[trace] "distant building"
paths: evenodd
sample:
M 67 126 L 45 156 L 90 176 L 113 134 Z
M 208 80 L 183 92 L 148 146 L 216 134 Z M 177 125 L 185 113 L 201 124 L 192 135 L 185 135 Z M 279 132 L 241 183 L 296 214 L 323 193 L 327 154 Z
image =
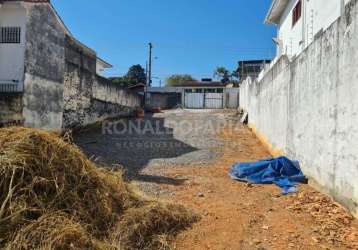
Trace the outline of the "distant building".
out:
M 164 109 L 168 109 L 178 107 L 190 109 L 213 109 L 234 108 L 238 108 L 239 94 L 239 88 L 233 88 L 224 83 L 211 81 L 203 79 L 205 81 L 191 81 L 177 86 L 165 87 L 151 87 L 147 88 L 146 103 L 146 107 L 160 107 Z
M 172 86 L 175 87 L 184 87 L 188 89 L 192 88 L 195 89 L 201 89 L 205 88 L 208 89 L 217 87 L 218 88 L 225 88 L 226 86 L 226 84 L 218 81 L 212 81 L 212 79 L 203 79 L 200 81 L 189 81 L 185 83 L 181 83 L 177 85 Z
M 131 86 L 127 87 L 127 88 L 129 91 L 134 92 L 143 96 L 144 94 L 145 89 L 146 85 L 147 84 L 142 83 L 138 83 L 138 84 Z
M 101 76 L 104 76 L 104 73 L 106 69 L 109 69 L 113 67 L 112 65 L 102 59 L 98 57 L 97 56 L 96 65 L 96 73 Z
M 342 13 L 344 5 L 350 1 L 348 0 L 273 0 L 265 21 L 266 24 L 274 24 L 278 26 L 278 32 L 277 37 L 273 39 L 277 45 L 277 57 L 284 55 L 291 57 L 299 54 L 314 40 L 315 36 L 330 26 Z
M 264 68 L 266 64 L 270 64 L 271 62 L 271 60 L 250 60 L 246 61 L 239 61 L 238 63 L 238 67 L 237 71 L 239 78 L 241 81 L 247 79 L 245 78 L 250 77 L 254 79 L 258 77 L 260 73 Z

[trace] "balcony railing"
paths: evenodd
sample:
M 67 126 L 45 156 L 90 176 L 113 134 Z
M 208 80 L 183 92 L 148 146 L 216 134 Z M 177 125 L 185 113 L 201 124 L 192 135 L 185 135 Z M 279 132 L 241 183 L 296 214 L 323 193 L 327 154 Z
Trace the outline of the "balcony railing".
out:
M 7 80 L 1 80 L 0 78 L 0 93 L 20 93 L 24 90 L 22 90 L 22 85 L 19 81 Z

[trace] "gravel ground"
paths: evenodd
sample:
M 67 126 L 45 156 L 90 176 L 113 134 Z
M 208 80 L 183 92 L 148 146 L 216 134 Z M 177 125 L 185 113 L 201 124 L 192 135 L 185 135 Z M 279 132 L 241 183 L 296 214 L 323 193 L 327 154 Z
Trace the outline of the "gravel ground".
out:
M 249 162 L 271 157 L 267 150 L 249 128 L 240 124 L 234 112 L 224 111 L 198 111 L 174 110 L 147 117 L 141 120 L 126 120 L 114 127 L 106 124 L 104 132 L 100 129 L 78 135 L 75 139 L 88 155 L 100 163 L 117 167 L 121 164 L 133 182 L 138 184 L 141 190 L 150 195 L 170 202 L 182 204 L 201 215 L 202 219 L 190 229 L 180 234 L 173 243 L 173 249 L 191 249 L 195 250 L 222 249 L 246 249 L 250 250 L 265 249 L 313 249 L 357 249 L 358 229 L 358 222 L 343 208 L 328 197 L 319 193 L 306 185 L 300 185 L 299 193 L 281 197 L 281 190 L 274 185 L 251 185 L 231 180 L 227 175 L 234 162 Z M 235 126 L 235 130 L 229 129 L 230 125 Z
M 89 156 L 98 162 L 115 167 L 122 165 L 130 179 L 139 185 L 143 192 L 167 201 L 184 205 L 201 215 L 202 219 L 190 229 L 178 235 L 173 244 L 173 249 L 197 250 L 220 249 L 246 249 L 250 250 L 265 249 L 313 249 L 357 249 L 358 229 L 358 222 L 343 208 L 328 197 L 317 192 L 307 185 L 300 185 L 299 193 L 286 196 L 280 195 L 281 190 L 274 185 L 250 185 L 232 180 L 227 176 L 233 163 L 240 162 L 249 162 L 271 157 L 267 150 L 249 128 L 240 124 L 235 112 L 223 111 L 198 111 L 174 110 L 147 117 L 141 120 L 124 120 L 115 127 L 105 124 L 105 130 L 91 130 L 76 136 L 75 140 Z M 235 125 L 235 130 L 230 129 L 227 125 Z
M 145 191 L 157 195 L 163 193 L 156 184 L 165 184 L 178 185 L 185 181 L 184 179 L 172 179 L 161 175 L 165 168 L 172 166 L 205 166 L 221 155 L 214 150 L 224 145 L 216 136 L 220 129 L 229 122 L 238 123 L 238 118 L 233 111 L 195 110 L 171 110 L 160 114 L 148 115 L 143 119 L 134 119 L 124 120 L 110 124 L 105 124 L 104 127 L 76 135 L 74 139 L 77 145 L 79 145 L 89 157 L 97 162 L 108 166 L 117 167 L 123 167 L 127 176 L 132 180 L 137 181 Z

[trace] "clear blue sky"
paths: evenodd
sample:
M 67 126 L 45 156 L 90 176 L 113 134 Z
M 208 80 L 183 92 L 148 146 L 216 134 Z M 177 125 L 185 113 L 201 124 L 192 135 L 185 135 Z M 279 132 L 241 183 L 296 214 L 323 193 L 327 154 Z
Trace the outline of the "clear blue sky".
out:
M 154 46 L 153 54 L 157 58 L 153 64 L 153 75 L 165 80 L 169 75 L 187 73 L 199 79 L 205 77 L 212 77 L 214 69 L 218 66 L 224 66 L 231 70 L 236 69 L 238 60 L 255 59 L 261 59 L 274 56 L 275 48 L 271 38 L 275 36 L 275 27 L 263 25 L 264 18 L 272 0 L 106 0 L 102 1 L 84 0 L 52 0 L 53 5 L 76 38 L 95 50 L 101 58 L 114 65 L 114 68 L 107 72 L 107 76 L 124 75 L 132 64 L 141 64 L 144 68 L 148 56 L 147 49 L 148 42 L 152 42 Z M 157 85 L 159 80 L 154 80 Z

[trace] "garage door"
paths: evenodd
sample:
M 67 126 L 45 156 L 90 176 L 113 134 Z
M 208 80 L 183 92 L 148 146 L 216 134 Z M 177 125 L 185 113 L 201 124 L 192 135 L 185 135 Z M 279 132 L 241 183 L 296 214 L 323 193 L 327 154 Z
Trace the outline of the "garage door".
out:
M 185 107 L 191 109 L 202 109 L 204 106 L 204 93 L 185 93 Z
M 205 108 L 210 109 L 222 109 L 223 107 L 223 94 L 221 93 L 206 93 L 205 96 Z
M 221 93 L 185 93 L 185 108 L 192 109 L 219 109 L 223 108 L 223 94 Z

